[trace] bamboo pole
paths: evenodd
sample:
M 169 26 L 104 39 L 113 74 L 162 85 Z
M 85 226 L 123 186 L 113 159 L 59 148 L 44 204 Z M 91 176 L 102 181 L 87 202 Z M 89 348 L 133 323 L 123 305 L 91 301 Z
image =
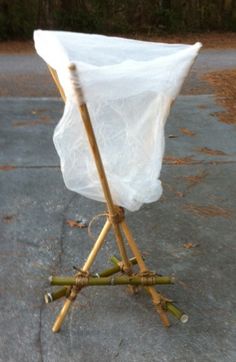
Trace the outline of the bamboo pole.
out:
M 66 101 L 66 97 L 63 89 L 60 83 L 56 70 L 51 67 L 48 65 L 49 70 L 52 77 L 57 87 L 62 98 L 65 103 Z
M 88 277 L 65 277 L 53 276 L 49 277 L 49 282 L 50 280 L 51 285 L 62 285 L 73 286 L 75 285 L 80 287 L 89 286 L 96 286 L 131 285 L 139 286 L 140 285 L 146 286 L 160 284 L 170 284 L 174 283 L 174 278 L 169 276 L 154 276 L 156 275 L 148 276 L 142 276 L 136 275 L 132 276 L 124 275 L 119 276 L 99 277 L 90 276 Z
M 66 295 L 68 290 L 68 287 L 63 287 L 65 288 L 61 288 L 53 292 L 47 292 L 44 297 L 45 299 L 45 303 L 47 304 L 57 300 Z M 107 269 L 100 273 L 96 273 L 96 275 L 98 278 L 103 277 L 107 277 L 112 275 L 121 271 L 121 266 L 118 264 L 113 267 L 108 269 Z M 138 264 L 137 263 L 136 258 L 132 258 L 129 260 L 132 265 Z M 112 260 L 117 260 L 119 264 L 119 260 L 114 256 L 111 257 L 112 262 L 114 261 Z
M 114 223 L 113 226 L 114 231 L 117 245 L 123 262 L 124 264 L 124 271 L 129 274 L 133 273 L 132 272 L 131 265 L 129 262 L 123 239 L 119 225 Z
M 65 296 L 67 292 L 68 288 L 66 286 L 65 288 L 61 288 L 55 291 L 50 293 L 51 292 L 47 292 L 44 296 L 45 303 L 48 304 Z
M 70 64 L 69 69 L 71 74 L 72 82 L 74 89 L 76 104 L 81 116 L 86 132 L 91 150 L 97 170 L 100 181 L 109 212 L 109 216 L 112 221 L 117 214 L 117 207 L 114 205 L 111 194 L 107 179 L 104 168 L 99 149 L 97 143 L 87 106 L 85 102 L 83 93 L 82 89 L 78 83 L 79 79 L 78 78 L 77 70 L 75 64 Z M 115 234 L 117 244 L 123 261 L 125 265 L 126 271 L 131 271 L 131 267 L 129 261 L 125 248 L 123 239 L 120 230 L 119 226 L 116 222 L 112 222 Z
M 109 187 L 101 157 L 96 140 L 89 113 L 87 106 L 85 102 L 83 92 L 81 87 L 79 86 L 78 81 L 79 81 L 77 71 L 75 64 L 70 64 L 69 69 L 71 74 L 72 82 L 74 89 L 76 103 L 77 107 L 80 112 L 81 116 L 86 132 L 91 150 L 96 166 L 98 174 L 105 198 L 107 203 L 108 209 L 110 215 L 115 215 L 116 213 Z
M 111 228 L 111 223 L 109 219 L 107 219 L 103 229 L 94 245 L 82 269 L 84 271 L 88 271 L 93 263 L 97 255 L 103 244 L 108 233 Z
M 108 218 L 101 232 L 90 253 L 82 269 L 84 272 L 88 271 L 92 264 L 95 259 L 98 252 L 100 250 L 111 227 L 111 223 L 109 219 Z M 69 310 L 73 300 L 75 299 L 78 293 L 78 289 L 77 291 L 76 288 L 72 288 L 72 290 L 70 294 L 67 298 L 55 322 L 52 329 L 53 332 L 59 332 L 59 331 L 64 320 Z
M 129 245 L 132 252 L 136 258 L 141 272 L 145 272 L 149 269 L 146 266 L 141 254 L 133 237 L 131 232 L 128 227 L 124 219 L 121 223 L 121 226 Z M 170 323 L 168 319 L 167 314 L 163 308 L 162 309 L 161 300 L 161 294 L 153 287 L 147 287 L 146 289 L 151 296 L 154 305 L 158 313 L 163 325 L 166 327 L 170 327 Z
M 170 302 L 166 302 L 166 308 L 168 311 L 169 312 L 183 323 L 187 323 L 189 318 L 187 314 L 186 314 L 174 304 Z

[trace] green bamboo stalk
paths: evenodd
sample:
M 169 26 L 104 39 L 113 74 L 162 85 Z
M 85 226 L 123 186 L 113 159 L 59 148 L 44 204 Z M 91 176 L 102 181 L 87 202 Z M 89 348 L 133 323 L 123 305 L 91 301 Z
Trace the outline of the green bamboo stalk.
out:
M 177 307 L 173 303 L 169 302 L 166 302 L 166 310 L 169 312 L 183 323 L 187 323 L 189 318 L 182 310 Z
M 96 276 L 101 277 L 107 277 L 119 272 L 120 270 L 121 272 L 120 265 L 118 264 L 116 265 L 112 268 L 106 270 L 101 273 L 97 274 L 96 275 Z M 130 261 L 129 262 L 133 265 L 137 264 L 136 258 L 132 258 L 128 260 Z M 116 259 L 115 255 L 114 257 L 113 255 L 110 259 L 112 260 L 114 258 Z
M 95 286 L 118 285 L 142 285 L 147 286 L 145 285 L 166 284 L 170 284 L 174 282 L 174 278 L 167 276 L 150 276 L 152 277 L 144 276 L 137 276 L 139 275 L 131 276 L 124 275 L 116 277 L 93 277 L 81 278 L 81 285 L 78 278 L 74 277 L 63 277 L 51 276 L 49 279 L 51 285 L 70 285 Z
M 119 266 L 120 269 L 120 265 L 121 261 L 115 256 L 112 256 L 111 255 L 110 260 L 115 266 Z M 134 257 L 130 259 L 129 260 L 129 261 L 132 265 L 136 265 L 137 263 L 137 261 L 135 257 Z
M 66 286 L 65 288 L 61 288 L 51 293 L 49 292 L 46 293 L 44 297 L 45 301 L 46 304 L 50 303 L 56 300 L 61 298 L 61 297 L 65 296 L 68 288 Z
M 115 266 L 118 266 L 120 264 L 120 260 L 117 260 L 119 259 L 115 257 L 117 256 L 112 256 L 111 255 L 110 260 Z
M 50 293 L 51 292 L 47 292 L 44 297 L 45 301 L 46 304 L 50 303 L 66 295 L 68 287 L 64 287 L 59 289 L 54 292 Z M 96 276 L 100 278 L 101 277 L 108 277 L 120 271 L 119 261 L 114 255 L 113 257 L 112 255 L 111 260 L 116 260 L 117 262 L 114 267 L 107 269 L 100 273 L 97 273 Z M 137 263 L 136 258 L 132 258 L 129 260 L 132 265 L 138 264 Z

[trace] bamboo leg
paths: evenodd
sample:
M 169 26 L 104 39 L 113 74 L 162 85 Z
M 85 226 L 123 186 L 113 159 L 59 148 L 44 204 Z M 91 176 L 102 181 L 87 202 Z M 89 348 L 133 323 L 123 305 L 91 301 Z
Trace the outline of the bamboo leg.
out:
M 66 97 L 63 89 L 59 81 L 59 80 L 56 70 L 55 70 L 48 65 L 49 70 L 54 81 L 57 87 L 64 102 L 66 102 Z
M 117 224 L 113 224 L 117 245 L 122 259 L 122 261 L 124 264 L 124 270 L 127 274 L 131 274 L 132 272 L 131 264 L 129 261 L 125 247 L 123 238 L 120 230 L 120 226 Z
M 140 271 L 143 272 L 147 271 L 148 269 L 146 266 L 141 254 L 133 237 L 125 221 L 121 221 L 121 226 L 125 235 L 131 250 L 136 258 L 138 264 L 140 268 Z M 170 323 L 168 319 L 167 314 L 163 309 L 161 305 L 161 294 L 157 292 L 155 288 L 153 287 L 147 287 L 146 289 L 151 296 L 153 303 L 155 306 L 162 322 L 165 327 L 169 327 Z
M 104 242 L 107 235 L 111 227 L 111 223 L 109 219 L 108 219 L 105 224 L 100 234 L 89 255 L 83 267 L 82 268 L 83 271 L 88 271 L 95 259 Z M 66 300 L 63 307 L 58 316 L 53 326 L 52 331 L 55 332 L 59 332 L 62 324 L 69 310 L 73 300 L 75 299 L 78 293 L 77 289 L 76 288 L 72 288 L 70 295 Z

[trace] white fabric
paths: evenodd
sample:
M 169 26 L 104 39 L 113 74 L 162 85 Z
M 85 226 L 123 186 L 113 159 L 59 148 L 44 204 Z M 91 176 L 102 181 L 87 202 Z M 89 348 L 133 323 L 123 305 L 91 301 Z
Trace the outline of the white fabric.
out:
M 153 43 L 105 36 L 64 32 L 38 30 L 34 32 L 35 47 L 38 53 L 50 66 L 56 70 L 67 99 L 63 116 L 55 130 L 53 139 L 57 151 L 60 157 L 62 174 L 67 188 L 95 200 L 104 201 L 103 195 L 95 165 L 90 152 L 87 139 L 79 113 L 76 107 L 72 87 L 72 81 L 79 81 L 70 78 L 68 67 L 72 62 L 77 65 L 80 83 L 83 89 L 111 190 L 113 199 L 115 203 L 132 211 L 139 209 L 143 203 L 157 201 L 163 192 L 159 178 L 164 150 L 164 126 L 169 113 L 171 104 L 178 94 L 183 83 L 201 46 L 200 42 L 192 45 Z

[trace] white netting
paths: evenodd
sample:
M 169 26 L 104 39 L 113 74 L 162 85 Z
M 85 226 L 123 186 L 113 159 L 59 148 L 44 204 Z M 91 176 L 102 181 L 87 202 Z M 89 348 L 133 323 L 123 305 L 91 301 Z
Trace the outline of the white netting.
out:
M 67 99 L 63 116 L 56 128 L 54 134 L 54 142 L 61 161 L 61 168 L 65 183 L 68 188 L 85 196 L 100 201 L 104 201 L 102 191 L 83 125 L 75 103 L 68 66 L 72 63 L 76 64 L 79 76 L 79 81 L 85 96 L 114 201 L 118 205 L 122 206 L 132 211 L 139 209 L 143 203 L 148 203 L 158 200 L 162 192 L 161 183 L 159 179 L 164 149 L 164 127 L 172 102 L 176 97 L 191 66 L 201 46 L 200 42 L 193 45 L 178 45 L 146 42 L 105 36 L 51 31 L 38 31 L 34 32 L 35 46 L 38 53 L 50 66 L 56 70 Z M 77 78 L 71 81 L 78 82 Z

